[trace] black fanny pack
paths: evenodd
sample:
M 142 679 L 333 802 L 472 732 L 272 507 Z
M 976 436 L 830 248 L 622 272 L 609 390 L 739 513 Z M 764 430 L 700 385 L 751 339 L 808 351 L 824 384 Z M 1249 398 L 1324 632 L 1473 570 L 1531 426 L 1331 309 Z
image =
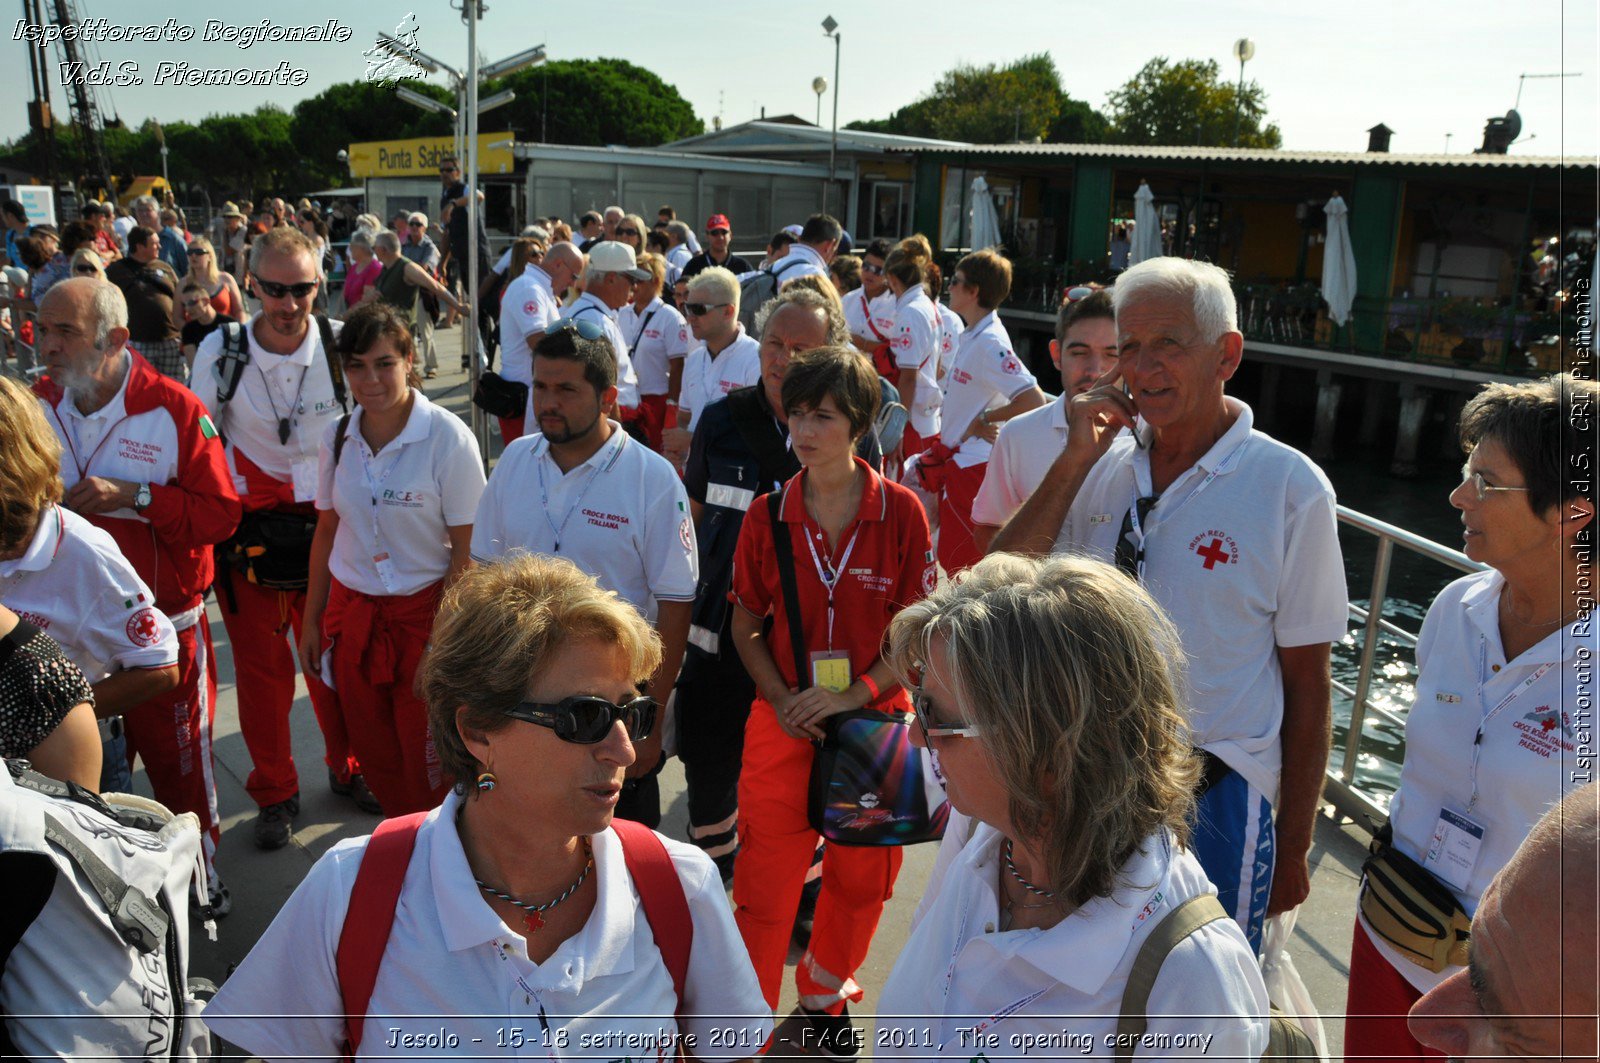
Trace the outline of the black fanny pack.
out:
M 484 371 L 480 376 L 473 398 L 474 404 L 487 413 L 500 418 L 515 419 L 525 415 L 529 391 L 528 386 L 519 382 L 509 381 L 492 371 Z
M 289 591 L 305 590 L 308 584 L 311 550 L 317 522 L 316 516 L 295 510 L 264 510 L 245 512 L 235 534 L 217 547 L 217 562 L 237 570 L 251 583 L 271 589 Z

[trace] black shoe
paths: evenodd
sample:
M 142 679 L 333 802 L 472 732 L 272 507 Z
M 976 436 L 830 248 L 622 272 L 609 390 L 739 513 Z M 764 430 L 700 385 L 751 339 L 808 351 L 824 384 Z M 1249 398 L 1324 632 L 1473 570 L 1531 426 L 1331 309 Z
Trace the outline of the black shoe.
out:
M 329 785 L 331 792 L 338 796 L 349 797 L 362 811 L 381 816 L 383 812 L 382 806 L 370 790 L 362 774 L 353 774 L 348 782 L 340 782 L 330 768 L 329 775 Z
M 254 842 L 258 848 L 269 850 L 281 848 L 288 844 L 292 832 L 291 821 L 300 811 L 299 799 L 297 794 L 287 800 L 264 806 L 260 809 L 254 831 Z
M 852 1060 L 858 1057 L 862 1043 L 861 1032 L 855 1028 L 846 1005 L 837 1016 L 823 1011 L 813 1011 L 802 1006 L 798 1011 L 804 1022 L 799 1032 L 801 1046 L 809 1052 L 829 1058 L 845 1060 Z

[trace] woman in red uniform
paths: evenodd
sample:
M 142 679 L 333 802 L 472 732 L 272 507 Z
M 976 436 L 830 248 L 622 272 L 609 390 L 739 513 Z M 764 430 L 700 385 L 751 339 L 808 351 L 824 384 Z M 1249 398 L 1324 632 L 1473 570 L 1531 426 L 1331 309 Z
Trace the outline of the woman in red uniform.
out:
M 453 782 L 442 769 L 427 723 L 427 708 L 414 691 L 414 681 L 442 591 L 468 566 L 472 522 L 485 480 L 477 444 L 460 418 L 427 400 L 418 387 L 410 328 L 390 305 L 369 302 L 352 311 L 340 332 L 338 353 L 358 410 L 331 426 L 321 445 L 316 506 L 319 511 L 300 648 L 303 669 L 327 682 L 336 692 L 348 734 L 370 789 L 388 816 L 434 808 Z
M 854 455 L 855 444 L 872 426 L 879 404 L 879 384 L 869 361 L 847 347 L 804 351 L 790 362 L 781 393 L 795 455 L 803 469 L 781 489 L 781 509 L 775 526 L 764 495 L 749 508 L 738 541 L 730 600 L 739 607 L 731 620 L 736 646 L 759 691 L 748 722 L 739 790 L 740 848 L 735 868 L 735 915 L 767 1000 L 775 1007 L 795 912 L 817 840 L 807 821 L 807 788 L 813 753 L 811 739 L 821 737 L 826 717 L 865 706 L 909 713 L 910 701 L 879 654 L 884 631 L 895 613 L 931 590 L 935 575 L 925 514 L 910 490 L 886 480 Z M 795 975 L 810 1044 L 849 1058 L 858 1039 L 845 1005 L 863 996 L 852 975 L 863 962 L 900 865 L 899 849 L 827 846 L 811 944 Z M 775 533 L 788 536 L 793 550 L 802 640 L 808 652 L 808 675 L 796 675 L 789 617 L 773 546 Z M 770 637 L 761 635 L 767 617 L 774 621 Z

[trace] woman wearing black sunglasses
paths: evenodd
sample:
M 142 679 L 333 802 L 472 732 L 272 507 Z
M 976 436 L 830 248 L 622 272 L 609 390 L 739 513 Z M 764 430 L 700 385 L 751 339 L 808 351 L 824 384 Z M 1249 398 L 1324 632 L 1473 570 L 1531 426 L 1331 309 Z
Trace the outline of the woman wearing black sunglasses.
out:
M 743 1059 L 757 1054 L 772 1025 L 711 860 L 697 849 L 612 818 L 634 744 L 656 725 L 657 706 L 636 692 L 662 654 L 659 639 L 640 614 L 566 560 L 521 554 L 467 571 L 444 596 L 421 680 L 439 760 L 459 784 L 428 816 L 388 820 L 374 838 L 342 842 L 320 860 L 207 1010 L 210 1028 L 251 1053 L 268 1058 L 339 1056 L 347 1035 L 382 1054 L 400 1045 L 438 1044 L 488 1056 L 519 1049 L 548 1058 L 672 1057 L 678 1048 L 698 1060 Z M 363 1014 L 346 1028 L 352 985 L 376 971 Z M 369 864 L 388 867 L 386 893 L 361 877 Z M 357 950 L 352 942 L 376 924 L 378 949 Z M 397 836 L 414 845 L 389 865 L 385 853 Z

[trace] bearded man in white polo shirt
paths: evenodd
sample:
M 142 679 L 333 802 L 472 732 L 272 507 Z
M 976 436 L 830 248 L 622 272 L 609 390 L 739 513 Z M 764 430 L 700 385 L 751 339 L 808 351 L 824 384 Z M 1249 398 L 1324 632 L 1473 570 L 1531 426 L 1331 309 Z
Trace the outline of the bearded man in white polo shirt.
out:
M 516 441 L 501 454 L 480 501 L 473 526 L 471 554 L 481 564 L 516 550 L 566 557 L 635 607 L 654 624 L 663 641 L 663 659 L 645 691 L 663 705 L 672 691 L 685 651 L 698 574 L 697 547 L 684 486 L 672 466 L 605 415 L 617 402 L 616 363 L 606 330 L 591 316 L 569 319 L 547 333 L 535 356 L 530 408 L 538 431 Z M 656 777 L 663 762 L 659 727 L 651 738 L 635 745 L 637 756 L 617 808 L 617 815 L 655 827 L 661 820 Z
M 500 323 L 501 361 L 500 376 L 505 380 L 529 386 L 532 381 L 532 353 L 545 333 L 561 316 L 561 297 L 583 271 L 584 257 L 570 242 L 559 242 L 550 247 L 540 262 L 527 264 L 521 276 L 510 280 L 501 300 Z M 507 446 L 525 431 L 525 417 L 498 418 L 503 444 Z
M 1091 390 L 1070 400 L 1067 444 L 1027 503 L 995 537 L 991 549 L 1037 554 L 1073 549 L 1115 562 L 1144 584 L 1176 623 L 1186 650 L 1193 740 L 1206 761 L 1192 846 L 1227 907 L 1258 951 L 1264 918 L 1301 904 L 1309 892 L 1308 854 L 1327 761 L 1331 727 L 1330 644 L 1346 632 L 1348 603 L 1337 536 L 1334 492 L 1321 470 L 1303 455 L 1253 429 L 1250 407 L 1223 394 L 1242 358 L 1243 342 L 1228 274 L 1216 266 L 1163 256 L 1124 272 L 1113 290 L 1120 360 Z

